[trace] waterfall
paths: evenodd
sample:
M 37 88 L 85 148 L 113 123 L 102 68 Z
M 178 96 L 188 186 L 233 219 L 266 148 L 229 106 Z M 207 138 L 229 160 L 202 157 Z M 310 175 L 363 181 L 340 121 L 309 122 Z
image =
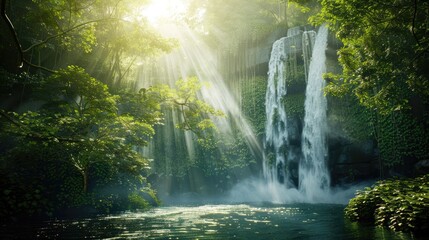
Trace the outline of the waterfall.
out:
M 231 201 L 240 202 L 265 201 L 283 204 L 300 202 L 313 203 L 347 203 L 357 189 L 362 189 L 366 184 L 352 186 L 347 188 L 339 187 L 330 187 L 330 178 L 327 165 L 328 156 L 327 135 L 327 100 L 322 92 L 325 85 L 322 75 L 326 72 L 326 57 L 325 53 L 328 43 L 328 29 L 324 25 L 319 28 L 318 32 L 312 31 L 299 32 L 296 28 L 287 32 L 296 34 L 282 38 L 274 43 L 269 64 L 268 79 L 266 97 L 266 120 L 263 167 L 265 180 L 249 180 L 235 186 L 230 195 Z M 305 99 L 300 103 L 287 101 L 288 98 L 292 99 L 298 95 L 303 97 L 305 93 Z M 304 69 L 305 73 L 295 73 L 293 56 L 297 56 L 298 72 Z M 293 115 L 293 110 L 297 108 L 298 103 L 302 108 L 302 115 Z M 295 180 L 294 171 L 298 172 Z
M 288 36 L 274 42 L 269 63 L 268 82 L 265 102 L 266 108 L 266 117 L 263 170 L 265 178 L 269 184 L 269 188 L 273 188 L 274 195 L 279 196 L 279 188 L 298 189 L 301 201 L 314 201 L 320 197 L 325 196 L 324 191 L 329 188 L 330 182 L 326 164 L 327 153 L 326 136 L 326 115 L 327 103 L 323 93 L 324 81 L 322 76 L 325 71 L 325 52 L 327 45 L 327 27 L 321 26 L 317 34 L 313 31 L 288 31 Z M 291 94 L 304 94 L 303 90 L 297 93 L 297 85 L 301 84 L 305 89 L 305 112 L 304 119 L 290 116 L 286 110 L 285 99 Z M 297 56 L 302 56 L 301 66 L 305 74 L 300 81 L 295 78 L 299 77 L 297 70 Z M 294 86 L 295 93 L 288 93 L 288 85 Z M 297 126 L 296 122 L 303 122 L 304 126 L 302 130 Z M 297 184 L 294 183 L 293 171 L 298 172 L 296 177 Z M 290 167 L 295 163 L 296 168 Z
M 295 186 L 289 166 L 290 158 L 294 158 L 292 153 L 286 154 L 289 144 L 288 116 L 284 104 L 287 93 L 288 84 L 287 79 L 297 78 L 298 72 L 297 64 L 302 42 L 302 31 L 298 28 L 294 28 L 288 32 L 287 37 L 282 38 L 274 42 L 271 53 L 271 57 L 269 63 L 268 82 L 265 101 L 266 111 L 265 139 L 264 146 L 265 152 L 263 168 L 265 178 L 272 183 L 280 183 L 290 187 Z
M 276 41 L 273 46 L 269 63 L 268 82 L 265 105 L 266 105 L 266 118 L 267 116 L 265 131 L 266 134 L 265 139 L 265 148 L 271 148 L 274 155 L 266 156 L 263 167 L 264 169 L 264 176 L 272 182 L 276 180 L 283 182 L 282 176 L 284 176 L 284 171 L 281 165 L 284 166 L 285 160 L 284 154 L 282 152 L 282 148 L 286 147 L 287 141 L 286 120 L 286 112 L 282 104 L 282 100 L 287 92 L 285 80 L 285 66 L 284 62 L 287 56 L 284 50 L 285 38 L 283 38 Z M 276 169 L 280 166 L 279 170 Z
M 308 78 L 309 66 L 311 58 L 312 51 L 316 36 L 316 32 L 314 31 L 306 31 L 303 33 L 302 42 L 302 46 L 303 44 L 302 51 L 303 49 L 304 68 L 305 69 L 304 71 L 306 80 L 306 82 Z
M 296 129 L 297 121 L 289 116 L 285 108 L 285 102 L 288 92 L 289 84 L 293 87 L 299 77 L 298 64 L 309 62 L 311 57 L 311 51 L 314 44 L 315 35 L 315 31 L 302 31 L 297 27 L 288 30 L 287 36 L 275 41 L 272 48 L 269 65 L 267 89 L 265 101 L 266 111 L 265 137 L 264 146 L 265 152 L 263 164 L 264 177 L 271 183 L 279 183 L 289 188 L 293 187 L 297 187 L 297 167 L 301 152 L 300 146 L 291 148 L 290 143 L 300 134 Z M 307 68 L 301 66 L 305 74 L 301 78 L 307 77 Z M 300 80 L 305 84 L 304 78 Z
M 328 150 L 327 152 L 326 135 L 327 125 L 326 121 L 327 101 L 323 93 L 323 89 L 325 85 L 322 75 L 326 70 L 325 62 L 326 58 L 325 51 L 327 47 L 327 41 L 328 31 L 324 24 L 319 30 L 316 38 L 308 73 L 308 81 L 306 89 L 304 125 L 302 136 L 302 149 L 303 157 L 300 163 L 299 170 L 299 188 L 309 200 L 313 200 L 324 194 L 330 185 L 330 178 L 326 164 Z

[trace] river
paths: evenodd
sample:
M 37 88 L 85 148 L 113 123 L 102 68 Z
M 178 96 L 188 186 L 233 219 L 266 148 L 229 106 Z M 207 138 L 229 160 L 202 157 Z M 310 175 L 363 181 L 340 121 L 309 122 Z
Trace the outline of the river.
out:
M 170 206 L 156 208 L 143 212 L 131 212 L 109 215 L 103 215 L 90 218 L 60 220 L 56 219 L 32 224 L 1 226 L 0 239 L 121 239 L 343 239 L 414 239 L 411 235 L 391 232 L 380 228 L 359 225 L 344 219 L 343 214 L 344 205 L 332 204 L 290 204 L 286 205 L 266 204 L 235 204 L 227 205 L 218 204 L 214 205 Z

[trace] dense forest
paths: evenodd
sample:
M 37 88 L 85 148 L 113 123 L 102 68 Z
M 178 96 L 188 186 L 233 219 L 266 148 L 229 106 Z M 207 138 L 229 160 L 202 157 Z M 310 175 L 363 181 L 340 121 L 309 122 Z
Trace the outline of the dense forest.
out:
M 428 232 L 429 188 L 428 181 L 429 155 L 429 2 L 422 0 L 409 1 L 313 0 L 212 0 L 162 1 L 158 6 L 148 1 L 126 0 L 23 0 L 19 1 L 1 0 L 0 44 L 0 217 L 4 222 L 57 217 L 110 213 L 155 207 L 186 192 L 195 198 L 213 197 L 226 193 L 244 179 L 262 176 L 262 166 L 275 165 L 276 151 L 288 156 L 295 151 L 301 152 L 301 134 L 289 136 L 287 150 L 266 141 L 269 57 L 274 41 L 295 31 L 315 31 L 323 24 L 329 29 L 324 95 L 327 100 L 327 147 L 330 159 L 326 164 L 331 176 L 329 187 L 348 185 L 367 180 L 380 182 L 359 192 L 346 209 L 345 215 L 354 221 L 370 222 L 399 231 Z M 304 121 L 308 64 L 303 51 L 283 61 L 291 70 L 284 79 L 289 92 L 281 100 L 281 106 L 288 114 L 288 124 L 302 132 Z M 292 186 L 298 188 L 299 180 L 294 171 L 299 164 L 291 160 L 288 165 L 274 166 L 278 174 L 289 174 Z M 276 108 L 272 122 L 280 120 L 279 112 Z M 162 4 L 175 9 L 162 11 Z M 175 63 L 181 66 L 174 70 Z

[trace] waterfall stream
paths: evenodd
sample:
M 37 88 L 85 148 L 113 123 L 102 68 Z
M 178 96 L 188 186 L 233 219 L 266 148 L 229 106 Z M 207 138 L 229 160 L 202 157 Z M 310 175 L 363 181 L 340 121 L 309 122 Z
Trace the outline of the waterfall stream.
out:
M 326 70 L 326 58 L 325 51 L 327 47 L 327 41 L 328 31 L 325 26 L 321 26 L 319 30 L 316 38 L 309 69 L 308 77 L 308 81 L 306 89 L 304 126 L 302 136 L 302 149 L 303 157 L 300 163 L 299 170 L 299 189 L 310 199 L 314 199 L 323 194 L 329 188 L 330 184 L 329 172 L 326 165 L 327 157 L 327 147 L 326 138 L 327 120 L 326 116 L 327 106 L 327 100 L 323 93 L 325 82 L 322 75 Z
M 283 167 L 285 163 L 285 157 L 282 153 L 283 149 L 287 146 L 288 133 L 286 129 L 286 124 L 287 118 L 285 109 L 282 106 L 282 100 L 287 92 L 285 80 L 285 66 L 284 62 L 287 56 L 285 49 L 285 40 L 288 38 L 283 38 L 274 42 L 269 63 L 268 83 L 266 95 L 266 127 L 265 146 L 266 148 L 270 147 L 274 153 L 271 158 L 275 158 L 274 160 L 266 158 L 263 165 L 265 177 L 269 179 L 272 182 L 277 180 L 282 183 L 284 182 L 284 175 L 285 173 Z
M 265 151 L 263 169 L 265 178 L 268 182 L 268 187 L 276 199 L 284 189 L 296 189 L 293 194 L 299 194 L 300 201 L 315 202 L 325 197 L 330 185 L 330 179 L 326 165 L 327 155 L 326 132 L 326 119 L 327 101 L 323 94 L 324 82 L 322 75 L 327 70 L 325 66 L 328 30 L 325 26 L 321 26 L 317 34 L 313 31 L 288 31 L 288 36 L 277 40 L 273 45 L 269 66 L 266 99 L 266 122 L 264 147 Z M 303 121 L 304 125 L 298 146 L 301 150 L 297 153 L 293 150 L 291 133 L 297 127 L 287 125 L 294 120 L 286 110 L 285 99 L 289 93 L 287 87 L 292 78 L 297 76 L 296 69 L 296 59 L 297 53 L 302 53 L 306 84 L 305 97 L 305 116 Z M 291 167 L 294 157 L 300 159 L 295 170 Z M 294 184 L 294 172 L 298 171 L 298 184 Z

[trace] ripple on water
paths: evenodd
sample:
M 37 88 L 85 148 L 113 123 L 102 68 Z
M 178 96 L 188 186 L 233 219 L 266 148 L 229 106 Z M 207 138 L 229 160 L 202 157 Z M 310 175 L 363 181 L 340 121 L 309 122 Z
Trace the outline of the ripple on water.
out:
M 11 235 L 16 238 L 27 239 L 41 238 L 46 239 L 82 239 L 86 238 L 101 239 L 229 239 L 233 238 L 242 239 L 283 239 L 285 235 L 290 239 L 384 239 L 412 239 L 408 234 L 396 235 L 382 229 L 356 225 L 345 221 L 343 215 L 343 205 L 314 204 L 276 205 L 263 205 L 256 206 L 242 204 L 238 205 L 211 205 L 179 207 L 165 207 L 157 208 L 147 212 L 128 213 L 98 217 L 93 219 L 51 220 L 37 226 L 20 227 L 12 226 L 0 232 L 0 238 Z M 26 232 L 22 229 L 31 229 Z

